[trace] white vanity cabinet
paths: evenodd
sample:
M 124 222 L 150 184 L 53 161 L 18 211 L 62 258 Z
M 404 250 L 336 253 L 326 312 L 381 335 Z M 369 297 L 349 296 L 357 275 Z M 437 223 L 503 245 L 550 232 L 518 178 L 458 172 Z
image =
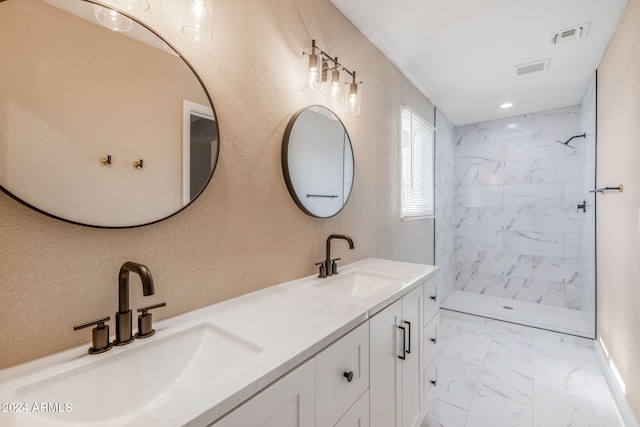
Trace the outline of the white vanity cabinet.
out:
M 369 387 L 369 322 L 366 322 L 324 350 L 316 356 L 316 375 L 315 379 L 316 391 L 316 427 L 333 427 L 338 421 L 358 400 Z
M 370 427 L 416 427 L 420 425 L 424 414 L 423 393 L 422 357 L 424 292 L 422 284 L 400 299 L 374 316 L 370 320 Z
M 422 396 L 422 405 L 421 410 L 423 417 L 426 415 L 435 396 L 435 389 L 437 381 L 437 361 L 439 354 L 439 305 L 437 301 L 437 294 L 439 275 L 436 275 L 425 282 L 423 286 L 424 292 L 423 325 L 423 350 L 420 369 L 422 381 L 422 388 L 421 392 Z
M 315 359 L 311 359 L 264 390 L 218 421 L 210 425 L 210 427 L 315 427 Z
M 369 322 L 365 322 L 349 333 L 319 353 L 314 357 L 261 392 L 212 425 L 218 427 L 320 427 L 349 426 L 368 427 L 369 401 L 367 392 L 369 385 Z

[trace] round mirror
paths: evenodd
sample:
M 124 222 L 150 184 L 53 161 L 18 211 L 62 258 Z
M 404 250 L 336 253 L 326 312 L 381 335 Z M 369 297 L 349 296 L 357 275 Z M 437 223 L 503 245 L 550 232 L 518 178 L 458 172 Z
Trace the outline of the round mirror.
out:
M 144 25 L 123 14 L 85 0 L 5 0 L 0 2 L 0 163 L 0 188 L 19 201 L 47 215 L 82 225 L 112 228 L 134 227 L 160 221 L 184 209 L 202 192 L 211 178 L 217 161 L 219 148 L 218 127 L 210 97 L 192 68 L 160 37 Z
M 290 193 L 297 205 L 307 214 L 315 217 L 326 218 L 334 216 L 341 211 L 347 202 L 352 188 L 354 173 L 354 160 L 350 138 L 343 124 L 333 112 L 323 106 L 310 106 L 295 114 L 286 128 L 282 149 L 282 164 L 285 180 Z

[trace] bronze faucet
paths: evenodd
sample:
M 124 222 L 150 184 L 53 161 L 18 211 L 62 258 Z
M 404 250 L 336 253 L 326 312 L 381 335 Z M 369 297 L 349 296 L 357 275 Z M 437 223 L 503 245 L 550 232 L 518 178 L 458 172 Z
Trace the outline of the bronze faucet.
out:
M 341 239 L 346 240 L 349 244 L 349 249 L 354 249 L 354 244 L 352 239 L 347 235 L 336 234 L 332 234 L 327 238 L 326 245 L 326 257 L 325 261 L 317 264 L 320 265 L 320 269 L 319 276 L 323 278 L 334 274 L 338 274 L 338 269 L 337 262 L 340 258 L 331 259 L 330 246 L 332 239 Z
M 154 282 L 150 271 L 146 266 L 132 262 L 127 262 L 122 265 L 119 274 L 119 310 L 116 314 L 116 338 L 114 342 L 115 346 L 130 344 L 135 338 L 132 332 L 132 312 L 129 305 L 129 273 L 133 272 L 139 275 L 142 281 L 143 295 L 148 296 L 154 294 Z

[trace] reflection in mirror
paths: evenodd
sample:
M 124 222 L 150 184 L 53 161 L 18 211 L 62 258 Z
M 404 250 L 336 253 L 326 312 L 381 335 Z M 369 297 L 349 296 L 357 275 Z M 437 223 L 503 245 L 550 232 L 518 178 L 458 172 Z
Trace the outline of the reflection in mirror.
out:
M 162 39 L 146 27 L 129 17 L 119 15 L 132 22 L 130 30 L 114 31 L 97 22 L 94 3 L 82 0 L 5 0 L 0 3 L 0 54 L 3 59 L 0 76 L 0 188 L 18 200 L 48 215 L 79 224 L 100 227 L 129 227 L 149 224 L 166 218 L 183 209 L 201 193 L 211 178 L 218 158 L 219 143 L 218 126 L 209 95 L 189 65 Z M 133 166 L 142 159 L 143 167 Z M 111 162 L 101 160 L 110 156 Z
M 350 139 L 344 126 L 335 114 L 325 107 L 315 105 L 304 109 L 294 115 L 286 129 L 282 149 L 282 164 L 285 180 L 290 193 L 297 205 L 307 214 L 315 217 L 326 218 L 334 216 L 341 211 L 347 202 L 352 188 L 354 173 L 354 160 Z

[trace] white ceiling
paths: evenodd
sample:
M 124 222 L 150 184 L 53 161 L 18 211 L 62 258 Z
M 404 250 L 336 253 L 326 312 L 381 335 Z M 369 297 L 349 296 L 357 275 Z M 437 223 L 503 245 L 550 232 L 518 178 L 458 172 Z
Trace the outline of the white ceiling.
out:
M 588 83 L 599 63 L 627 4 L 626 0 L 331 0 L 407 77 L 410 81 L 457 125 L 465 124 L 579 104 Z M 553 33 L 588 22 L 590 26 L 586 37 L 554 45 L 551 41 Z M 543 59 L 550 59 L 548 71 L 517 76 L 515 66 Z M 498 108 L 506 101 L 515 105 L 507 110 Z

